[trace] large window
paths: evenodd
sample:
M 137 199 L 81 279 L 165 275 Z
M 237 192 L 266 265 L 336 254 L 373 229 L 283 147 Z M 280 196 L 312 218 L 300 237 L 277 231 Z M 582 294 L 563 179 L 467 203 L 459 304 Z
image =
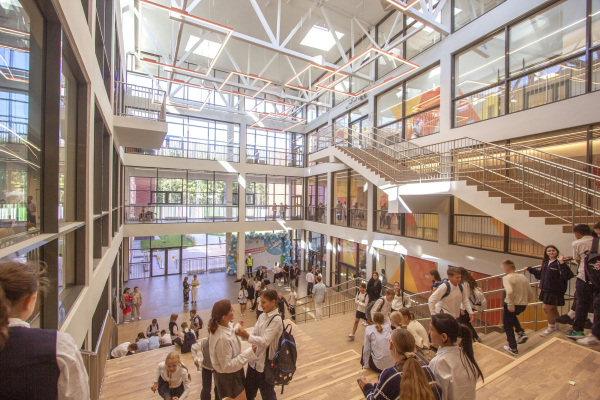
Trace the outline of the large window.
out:
M 452 0 L 453 10 L 453 30 L 456 31 L 502 3 L 507 0 Z
M 327 174 L 320 174 L 322 175 L 312 176 L 307 179 L 307 202 L 306 219 L 309 220 L 318 222 L 327 223 Z
M 587 32 L 586 0 L 565 0 L 557 3 L 501 31 L 454 56 L 454 71 L 453 104 L 454 128 L 580 95 L 597 89 L 598 61 L 595 32 L 600 30 L 593 10 L 600 9 L 600 2 L 592 1 L 591 32 Z M 587 69 L 590 62 L 593 68 Z
M 303 178 L 272 175 L 260 175 L 248 174 L 246 177 L 246 221 L 265 220 L 285 220 L 302 219 L 303 197 Z
M 352 170 L 347 170 L 333 173 L 334 199 L 335 204 L 332 204 L 332 212 L 334 216 L 333 224 L 350 227 L 365 230 L 367 229 L 367 203 L 368 181 L 358 173 Z
M 247 143 L 246 152 L 247 162 L 251 163 L 282 166 L 297 167 L 304 167 L 305 142 L 303 134 L 288 132 L 277 132 L 265 130 L 248 128 L 247 131 Z
M 238 175 L 234 173 L 182 170 L 174 170 L 128 167 L 126 171 L 126 179 L 129 183 L 128 202 L 126 209 L 126 223 L 172 223 L 195 222 L 238 221 L 237 195 Z

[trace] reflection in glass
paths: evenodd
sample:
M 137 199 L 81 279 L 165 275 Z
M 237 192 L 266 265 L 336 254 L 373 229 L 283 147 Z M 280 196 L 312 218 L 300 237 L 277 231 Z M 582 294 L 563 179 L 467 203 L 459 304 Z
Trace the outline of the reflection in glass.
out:
M 507 0 L 483 0 L 479 1 L 467 0 L 454 0 L 454 30 L 457 30 L 494 8 Z
M 376 101 L 377 107 L 377 125 L 380 126 L 400 119 L 403 115 L 402 109 L 403 93 L 403 87 L 401 85 L 377 97 Z
M 417 113 L 440 104 L 440 73 L 441 69 L 439 66 L 422 74 L 406 83 L 406 114 L 409 115 Z
M 454 102 L 454 126 L 459 127 L 504 115 L 505 111 L 505 107 L 504 86 L 502 85 L 468 96 Z
M 505 58 L 505 34 L 503 32 L 487 40 L 476 45 L 462 53 L 455 56 L 455 96 L 459 97 L 465 94 L 473 92 L 495 83 L 498 83 L 504 80 Z
M 406 128 L 406 139 L 408 140 L 415 139 L 432 134 L 439 133 L 440 129 L 440 107 L 416 115 L 405 120 Z

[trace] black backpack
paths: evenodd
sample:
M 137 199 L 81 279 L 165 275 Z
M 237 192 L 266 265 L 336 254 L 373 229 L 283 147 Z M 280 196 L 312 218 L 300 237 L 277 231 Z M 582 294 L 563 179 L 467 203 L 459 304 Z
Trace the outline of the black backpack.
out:
M 192 324 L 197 323 L 199 324 L 199 329 L 202 329 L 203 327 L 203 321 L 199 315 L 196 315 L 192 320 Z M 193 329 L 194 327 L 195 326 L 190 327 Z
M 367 320 L 367 322 L 372 322 L 371 317 L 372 309 L 375 305 L 378 300 L 383 299 L 380 306 L 379 307 L 376 311 L 377 312 L 381 311 L 385 303 L 385 298 L 381 298 L 374 301 L 370 301 L 366 307 L 365 309 L 365 313 Z
M 592 247 L 589 253 L 587 253 L 584 261 L 586 266 L 584 266 L 586 282 L 590 283 L 596 290 L 600 290 L 600 260 L 599 245 L 600 239 L 594 238 L 592 242 Z
M 190 352 L 191 350 L 192 345 L 196 343 L 197 342 L 195 334 L 192 329 L 189 329 L 188 332 L 184 333 L 184 339 L 181 348 L 181 353 L 184 354 Z
M 297 352 L 295 341 L 293 335 L 291 334 L 292 330 L 291 324 L 285 325 L 282 318 L 283 331 L 279 339 L 279 348 L 272 361 L 269 358 L 269 347 L 267 347 L 264 370 L 266 382 L 272 385 L 278 386 L 282 386 L 281 392 L 283 395 L 284 386 L 290 383 L 293 375 L 296 370 Z M 275 317 L 282 317 L 278 314 L 271 318 L 267 326 L 267 328 Z

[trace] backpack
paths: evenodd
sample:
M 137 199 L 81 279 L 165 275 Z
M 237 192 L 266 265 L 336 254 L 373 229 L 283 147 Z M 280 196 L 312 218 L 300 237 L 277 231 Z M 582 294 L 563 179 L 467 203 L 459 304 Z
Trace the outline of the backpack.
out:
M 282 385 L 281 395 L 283 394 L 284 386 L 289 384 L 296 369 L 297 351 L 294 338 L 291 333 L 292 329 L 291 324 L 285 325 L 281 318 L 283 330 L 279 340 L 279 348 L 274 357 L 273 360 L 269 360 L 269 355 L 270 345 L 267 349 L 265 359 L 265 365 L 264 370 L 266 382 L 272 385 Z M 270 320 L 267 326 L 268 327 L 274 318 L 281 315 L 274 315 Z
M 478 311 L 482 312 L 482 311 L 486 309 L 487 305 L 487 301 L 485 296 L 481 290 L 481 289 L 477 287 L 473 290 L 469 299 L 474 307 L 477 307 Z
M 184 339 L 181 348 L 181 353 L 184 354 L 190 352 L 191 350 L 192 345 L 196 343 L 197 342 L 195 334 L 193 330 L 189 328 L 188 332 L 184 333 Z
M 381 299 L 382 298 L 379 299 L 374 301 L 370 301 L 365 310 L 365 312 L 367 319 L 368 322 L 372 322 L 371 317 L 372 309 L 377 301 Z M 379 307 L 376 311 L 377 312 L 381 311 L 385 302 L 385 300 L 384 298 Z
M 587 253 L 584 261 L 585 263 L 584 269 L 586 282 L 591 284 L 596 290 L 600 290 L 600 253 L 598 253 L 599 249 L 598 248 L 600 239 L 594 238 L 592 242 L 592 246 L 591 251 Z
M 196 315 L 192 320 L 192 324 L 197 323 L 199 324 L 199 329 L 202 329 L 203 325 L 203 322 L 200 316 L 198 315 Z M 193 330 L 194 326 L 191 326 L 192 330 Z
M 445 284 L 446 286 L 446 292 L 442 297 L 442 299 L 445 298 L 449 296 L 451 292 L 451 286 L 450 282 L 446 279 L 442 281 L 439 286 L 442 284 Z M 463 286 L 461 282 L 459 285 L 458 284 L 461 294 L 463 293 Z

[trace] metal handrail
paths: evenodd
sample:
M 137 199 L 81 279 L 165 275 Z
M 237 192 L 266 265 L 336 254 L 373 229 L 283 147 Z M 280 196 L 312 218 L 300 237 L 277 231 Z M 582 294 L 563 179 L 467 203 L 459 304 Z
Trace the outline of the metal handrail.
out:
M 167 98 L 166 91 L 142 86 L 135 85 L 120 81 L 115 81 L 114 100 L 114 116 L 124 116 L 137 118 L 165 122 L 166 120 L 166 102 Z
M 347 289 L 340 291 L 335 290 L 335 288 L 338 288 L 344 285 L 352 284 L 350 283 L 352 282 L 356 282 L 360 283 L 359 281 L 364 280 L 361 278 L 355 278 L 336 285 L 334 285 L 326 288 L 329 290 L 335 291 L 335 293 L 342 293 L 358 287 L 358 283 L 356 286 L 350 287 Z M 312 299 L 312 295 L 306 295 L 308 296 L 301 297 L 296 300 L 296 304 L 302 300 L 310 298 Z

